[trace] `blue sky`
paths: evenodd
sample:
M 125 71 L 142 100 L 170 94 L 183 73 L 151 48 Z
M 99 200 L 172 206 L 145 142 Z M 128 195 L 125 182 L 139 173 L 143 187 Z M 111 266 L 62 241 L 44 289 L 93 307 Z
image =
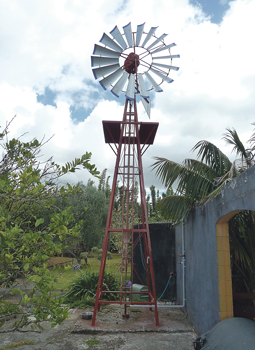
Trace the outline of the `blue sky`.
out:
M 201 6 L 201 7 L 203 11 L 206 15 L 210 16 L 210 21 L 213 23 L 220 24 L 226 12 L 226 11 L 229 7 L 229 0 L 190 0 L 190 3 L 194 5 Z

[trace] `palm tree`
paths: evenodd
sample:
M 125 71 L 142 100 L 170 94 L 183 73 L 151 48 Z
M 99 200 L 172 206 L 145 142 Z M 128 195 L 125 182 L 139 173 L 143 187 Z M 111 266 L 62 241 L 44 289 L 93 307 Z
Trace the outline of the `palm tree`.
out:
M 248 168 L 254 164 L 255 137 L 255 131 L 248 141 L 250 144 L 250 148 L 245 148 L 238 135 L 235 129 L 225 129 L 228 131 L 223 135 L 223 139 L 229 144 L 233 146 L 232 152 L 235 152 L 238 158 L 233 162 L 218 148 L 214 144 L 204 140 L 200 141 L 193 147 L 192 151 L 197 151 L 197 159 L 185 159 L 181 165 L 165 158 L 155 157 L 156 161 L 152 166 L 156 171 L 156 175 L 162 182 L 166 188 L 176 186 L 175 193 L 164 198 L 160 201 L 160 208 L 164 216 L 176 224 L 180 223 L 181 220 L 185 220 L 191 210 L 204 205 L 218 194 L 223 186 Z M 251 282 L 255 279 L 255 243 L 254 226 L 255 222 L 254 213 L 246 211 L 235 216 L 229 223 L 230 241 L 232 251 L 233 263 L 240 274 L 249 292 L 255 289 L 255 283 Z
M 197 159 L 185 159 L 182 164 L 177 163 L 162 157 L 155 157 L 156 162 L 152 166 L 156 171 L 156 175 L 162 182 L 166 188 L 177 186 L 174 194 L 166 197 L 160 202 L 161 209 L 166 217 L 170 218 L 176 223 L 178 223 L 189 214 L 190 210 L 200 205 L 204 205 L 218 194 L 223 186 L 229 181 L 254 164 L 253 155 L 255 140 L 255 132 L 249 142 L 254 146 L 250 149 L 246 149 L 240 140 L 235 129 L 227 129 L 227 133 L 223 134 L 223 139 L 229 144 L 233 145 L 233 151 L 242 157 L 232 162 L 229 159 L 218 147 L 206 140 L 199 141 L 192 149 L 192 151 L 198 150 Z

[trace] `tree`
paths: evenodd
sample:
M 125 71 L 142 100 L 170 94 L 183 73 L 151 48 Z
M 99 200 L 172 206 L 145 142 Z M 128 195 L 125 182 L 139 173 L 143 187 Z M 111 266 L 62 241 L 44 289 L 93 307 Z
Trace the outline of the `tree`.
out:
M 223 139 L 229 144 L 233 146 L 233 151 L 236 155 L 241 157 L 232 162 L 228 158 L 219 148 L 207 141 L 203 140 L 199 142 L 193 147 L 192 151 L 198 150 L 197 160 L 191 159 L 185 159 L 182 165 L 164 158 L 156 157 L 156 161 L 152 166 L 156 170 L 156 174 L 167 188 L 171 186 L 176 185 L 175 193 L 164 197 L 160 204 L 160 207 L 163 213 L 168 219 L 177 224 L 183 219 L 186 219 L 190 211 L 196 207 L 205 205 L 208 201 L 214 198 L 225 184 L 254 164 L 255 132 L 249 140 L 250 148 L 245 148 L 238 135 L 235 129 L 227 129 L 227 132 L 223 135 Z M 246 211 L 239 214 L 229 223 L 230 229 L 230 242 L 232 250 L 233 262 L 239 271 L 243 268 L 243 275 L 246 274 L 245 282 L 248 290 L 249 291 L 254 289 L 255 268 L 255 262 L 253 257 L 255 253 L 255 243 L 253 235 L 254 229 L 251 229 L 251 223 L 254 223 L 253 213 Z M 248 241 L 250 245 L 249 250 L 247 245 Z
M 108 203 L 105 192 L 96 188 L 92 182 L 89 180 L 87 186 L 80 182 L 75 187 L 76 191 L 67 195 L 67 196 L 60 198 L 56 198 L 56 206 L 62 209 L 69 208 L 75 220 L 75 223 L 80 225 L 81 229 L 81 232 L 78 238 L 70 236 L 66 240 L 67 247 L 65 251 L 69 252 L 73 257 L 77 259 L 78 263 L 81 264 L 81 253 L 90 251 L 89 250 L 93 247 L 101 245 L 103 239 L 107 217 Z
M 76 190 L 70 185 L 60 187 L 58 180 L 65 174 L 73 172 L 82 167 L 97 177 L 99 173 L 95 166 L 90 163 L 91 153 L 87 153 L 61 167 L 50 158 L 44 163 L 39 162 L 38 158 L 42 147 L 46 142 L 39 142 L 36 138 L 29 142 L 23 142 L 19 139 L 8 139 L 8 125 L 0 135 L 0 139 L 3 150 L 3 155 L 0 164 L 0 285 L 7 287 L 5 294 L 0 296 L 0 323 L 2 327 L 6 317 L 18 316 L 12 326 L 11 330 L 18 329 L 30 324 L 41 329 L 40 322 L 46 320 L 51 321 L 53 326 L 63 321 L 68 315 L 68 309 L 61 306 L 62 300 L 53 290 L 47 264 L 48 258 L 59 253 L 65 247 L 64 242 L 66 238 L 72 236 L 76 237 L 80 235 L 81 226 L 75 223 L 74 217 L 70 209 L 58 210 L 54 205 L 53 197 L 64 196 Z M 6 297 L 14 291 L 21 296 L 20 302 L 13 304 L 7 302 Z M 49 220 L 44 222 L 42 215 L 46 209 L 52 211 Z M 29 316 L 34 314 L 36 321 L 32 323 Z M 27 282 L 33 285 L 31 290 L 26 288 Z
M 233 149 L 237 155 L 242 151 L 242 158 L 231 162 L 225 154 L 217 147 L 208 141 L 203 140 L 198 142 L 193 148 L 192 151 L 198 150 L 197 160 L 191 159 L 185 159 L 182 165 L 164 158 L 159 157 L 155 157 L 156 161 L 152 166 L 156 171 L 156 176 L 158 176 L 166 188 L 176 185 L 176 189 L 174 194 L 164 198 L 161 203 L 161 209 L 177 223 L 183 218 L 187 216 L 190 210 L 200 205 L 204 205 L 209 200 L 216 196 L 224 185 L 242 172 L 254 163 L 251 152 L 247 150 L 243 151 L 245 149 L 238 136 L 235 130 L 227 129 L 228 132 L 224 134 L 224 140 L 228 143 L 234 145 Z
M 151 200 L 150 213 L 150 217 L 152 217 L 155 211 L 156 203 L 156 193 L 155 186 L 153 185 L 150 186 L 151 196 Z

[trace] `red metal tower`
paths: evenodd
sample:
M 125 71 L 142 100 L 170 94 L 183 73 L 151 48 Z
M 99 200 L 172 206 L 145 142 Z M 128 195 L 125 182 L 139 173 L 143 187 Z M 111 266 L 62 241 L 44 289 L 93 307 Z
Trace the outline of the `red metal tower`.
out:
M 92 321 L 92 325 L 95 325 L 96 313 L 100 308 L 100 304 L 115 303 L 124 305 L 124 316 L 128 317 L 127 307 L 131 305 L 150 305 L 155 308 L 155 317 L 156 325 L 159 325 L 155 284 L 153 269 L 152 255 L 147 212 L 142 162 L 142 155 L 146 150 L 153 143 L 158 126 L 158 123 L 146 122 L 138 122 L 136 99 L 133 101 L 126 99 L 122 122 L 110 121 L 103 121 L 103 125 L 105 138 L 105 142 L 110 144 L 116 156 L 116 162 L 106 226 L 100 270 L 94 312 Z M 122 257 L 120 271 L 121 278 L 120 291 L 112 291 L 104 286 L 103 282 L 110 235 L 119 231 L 122 235 L 121 250 Z M 142 241 L 146 267 L 146 281 L 142 281 L 133 265 L 133 252 L 140 240 Z M 117 229 L 112 227 L 113 217 L 113 210 L 116 187 L 118 180 L 122 185 L 122 196 L 121 215 L 122 229 Z M 135 273 L 141 283 L 148 288 L 148 292 L 135 292 L 133 289 L 133 279 Z M 118 300 L 109 302 L 103 299 L 103 295 L 108 293 L 114 293 L 118 295 Z M 135 199 L 135 189 L 137 190 L 136 183 L 138 183 L 141 208 L 139 214 Z M 148 295 L 148 301 L 136 301 L 137 294 Z M 135 222 L 139 228 L 134 228 Z M 132 282 L 127 284 L 126 280 Z

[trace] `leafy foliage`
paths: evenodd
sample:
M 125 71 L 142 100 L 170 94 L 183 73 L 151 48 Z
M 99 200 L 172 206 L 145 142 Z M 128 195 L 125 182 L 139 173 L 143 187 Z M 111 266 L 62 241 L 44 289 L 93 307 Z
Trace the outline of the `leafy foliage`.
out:
M 171 186 L 176 186 L 176 190 L 174 195 L 165 197 L 160 206 L 164 215 L 168 215 L 177 224 L 181 219 L 186 217 L 191 209 L 205 204 L 219 194 L 223 186 L 250 166 L 254 164 L 253 156 L 250 150 L 245 149 L 234 129 L 227 129 L 228 132 L 224 134 L 223 139 L 228 143 L 234 146 L 233 149 L 237 155 L 241 155 L 241 159 L 237 159 L 232 163 L 224 153 L 217 147 L 208 141 L 204 140 L 200 141 L 193 147 L 192 151 L 197 151 L 198 160 L 190 159 L 185 159 L 182 165 L 161 157 L 155 157 L 156 161 L 152 166 L 156 171 L 156 175 L 168 189 Z
M 93 306 L 95 301 L 95 296 L 97 288 L 99 273 L 84 272 L 86 273 L 80 274 L 71 282 L 67 295 L 66 293 L 65 302 L 72 306 L 78 307 L 78 305 L 84 307 L 89 306 Z M 113 274 L 109 273 L 104 273 L 104 281 L 103 285 L 105 290 L 110 291 L 118 291 L 120 288 L 119 281 L 114 278 Z M 103 300 L 116 300 L 116 294 L 112 293 L 104 293 Z
M 230 244 L 232 259 L 233 289 L 237 292 L 244 292 L 255 293 L 255 213 L 251 211 L 243 211 L 232 218 L 229 223 Z
M 101 260 L 103 249 L 99 249 L 98 247 L 93 247 L 91 250 L 91 251 L 94 255 L 94 256 L 97 260 L 101 261 Z M 112 259 L 112 255 L 111 252 L 108 251 L 107 254 L 107 260 L 111 260 Z
M 69 236 L 66 238 L 65 242 L 67 246 L 66 251 L 78 260 L 79 265 L 82 259 L 81 254 L 90 250 L 94 246 L 100 246 L 102 243 L 107 216 L 108 202 L 104 193 L 102 190 L 98 190 L 90 180 L 86 186 L 80 182 L 75 187 L 75 191 L 71 192 L 65 196 L 55 198 L 55 205 L 62 210 L 65 208 L 70 208 L 70 211 L 74 217 L 75 223 L 81 227 L 79 237 Z
M 42 147 L 45 142 L 39 142 L 36 138 L 29 142 L 23 142 L 19 139 L 8 140 L 8 124 L 6 128 L 1 134 L 0 138 L 2 142 L 3 154 L 0 164 L 0 284 L 4 287 L 9 287 L 0 298 L 0 322 L 3 326 L 6 316 L 18 315 L 10 330 L 21 328 L 29 324 L 34 327 L 41 329 L 40 322 L 47 319 L 54 325 L 62 322 L 68 315 L 68 309 L 61 306 L 63 300 L 52 289 L 51 285 L 52 281 L 48 270 L 47 260 L 54 255 L 59 254 L 65 246 L 65 240 L 69 237 L 79 238 L 82 222 L 77 223 L 69 207 L 61 210 L 54 205 L 54 198 L 68 195 L 75 192 L 75 188 L 69 185 L 59 188 L 58 179 L 63 175 L 69 172 L 73 172 L 81 166 L 95 176 L 99 174 L 95 166 L 90 164 L 91 153 L 87 153 L 62 167 L 56 164 L 51 158 L 42 164 L 38 159 Z M 13 304 L 8 302 L 8 296 L 14 292 L 20 296 L 20 301 Z M 35 315 L 36 321 L 32 325 L 29 315 Z M 46 221 L 44 215 L 47 210 L 51 212 Z M 31 285 L 31 289 L 27 289 L 27 283 Z

